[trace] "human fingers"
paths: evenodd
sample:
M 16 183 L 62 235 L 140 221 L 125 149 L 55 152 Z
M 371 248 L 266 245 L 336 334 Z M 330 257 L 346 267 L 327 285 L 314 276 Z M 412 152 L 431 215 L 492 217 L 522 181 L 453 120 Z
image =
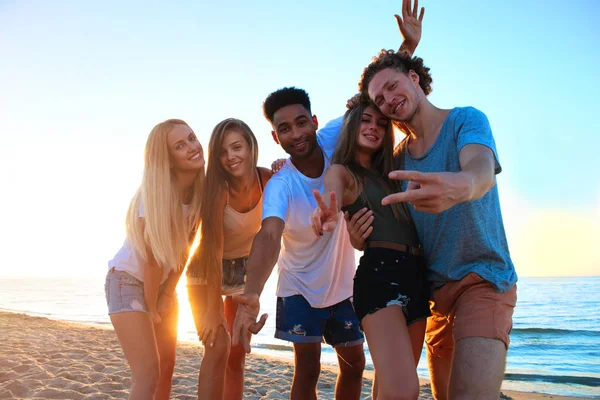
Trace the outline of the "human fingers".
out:
M 321 214 L 320 209 L 316 208 L 318 209 L 313 210 L 310 215 L 310 222 L 313 232 L 317 237 L 322 236 L 322 231 Z
M 403 21 L 401 17 L 397 14 L 394 15 L 394 16 L 397 22 L 398 27 L 401 33 L 403 30 Z
M 321 210 L 325 210 L 328 208 L 326 203 L 324 202 L 320 192 L 316 189 L 313 190 L 313 195 L 316 201 L 317 205 Z
M 337 196 L 336 192 L 332 190 L 331 192 L 330 190 L 330 202 L 329 209 L 331 213 L 336 214 L 339 212 L 338 209 L 338 203 Z
M 322 232 L 333 232 L 335 229 L 337 225 L 337 218 L 333 218 L 335 219 L 329 220 L 322 225 Z
M 409 181 L 407 187 L 406 191 L 415 190 L 421 188 L 421 187 L 420 183 L 413 181 Z
M 370 228 L 372 228 L 372 224 L 374 220 L 374 215 L 372 215 L 365 219 L 364 223 L 359 226 L 357 232 L 361 237 L 364 236 L 365 232 Z
M 359 229 L 364 226 L 367 221 L 373 217 L 373 211 L 371 210 L 367 210 L 364 214 L 357 219 L 355 223 L 356 228 Z
M 367 213 L 368 209 L 369 208 L 364 207 L 353 215 L 350 219 L 349 214 L 350 213 L 346 212 L 344 214 L 345 218 L 349 225 L 353 226 L 358 222 L 356 221 Z
M 366 231 L 361 235 L 361 239 L 364 240 L 366 240 L 370 235 L 373 231 L 373 227 L 371 226 L 369 227 L 368 227 Z
M 431 194 L 427 190 L 421 189 L 416 189 L 410 191 L 400 192 L 389 195 L 383 198 L 381 204 L 384 205 L 388 205 L 394 203 L 409 202 L 411 203 L 427 199 L 431 199 Z
M 209 329 L 207 334 L 206 336 L 206 340 L 203 344 L 207 345 L 213 348 L 216 337 L 216 332 L 218 328 L 218 326 L 215 328 Z
M 425 173 L 417 171 L 403 170 L 397 170 L 389 173 L 389 179 L 402 180 L 413 181 L 421 183 L 430 182 L 435 181 L 439 179 L 438 174 L 432 173 Z
M 405 17 L 410 14 L 410 0 L 403 0 L 402 5 L 402 13 L 403 17 Z
M 360 98 L 361 94 L 359 93 L 355 95 L 352 98 L 348 99 L 347 104 L 346 103 L 347 108 L 352 109 L 358 105 L 360 101 Z
M 268 314 L 264 314 L 260 317 L 259 321 L 252 324 L 248 327 L 248 331 L 249 331 L 253 334 L 258 334 L 262 329 L 264 326 L 268 317 Z
M 251 352 L 251 348 L 249 339 L 247 333 L 246 335 L 246 331 L 242 332 L 239 332 L 240 336 L 239 337 L 239 345 L 240 343 L 243 347 L 246 353 L 248 354 Z M 235 345 L 237 345 L 237 343 L 232 343 Z
M 245 327 L 243 323 L 239 317 L 239 312 L 236 316 L 232 330 L 232 345 L 237 346 L 240 342 L 240 337 L 244 337 Z

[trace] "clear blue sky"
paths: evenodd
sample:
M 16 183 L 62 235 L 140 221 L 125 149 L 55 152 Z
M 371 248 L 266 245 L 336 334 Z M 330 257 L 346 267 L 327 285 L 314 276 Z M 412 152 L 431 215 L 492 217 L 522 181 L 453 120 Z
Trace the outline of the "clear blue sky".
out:
M 123 239 L 123 221 L 129 200 L 140 180 L 145 139 L 154 124 L 167 118 L 182 118 L 188 121 L 206 147 L 212 127 L 227 116 L 244 119 L 258 136 L 262 166 L 285 154 L 270 140 L 270 128 L 260 113 L 262 101 L 272 91 L 291 84 L 308 90 L 315 112 L 322 124 L 344 112 L 345 100 L 356 92 L 361 71 L 381 48 L 397 48 L 401 41 L 393 15 L 401 12 L 401 0 L 349 1 L 172 2 L 130 2 L 32 1 L 0 0 L 0 119 L 3 125 L 0 164 L 2 188 L 0 241 L 9 249 L 0 274 L 101 274 Z M 574 274 L 588 274 L 600 270 L 600 258 L 592 250 L 595 241 L 586 238 L 600 232 L 600 168 L 596 162 L 600 136 L 595 117 L 599 110 L 600 1 L 420 1 L 426 8 L 422 41 L 416 53 L 430 66 L 434 82 L 430 101 L 441 107 L 473 105 L 486 113 L 490 119 L 504 170 L 499 181 L 509 239 L 518 270 L 542 275 L 547 262 L 556 262 L 554 275 L 561 267 L 552 256 L 532 257 L 531 252 L 555 253 L 558 245 L 581 247 L 584 252 Z

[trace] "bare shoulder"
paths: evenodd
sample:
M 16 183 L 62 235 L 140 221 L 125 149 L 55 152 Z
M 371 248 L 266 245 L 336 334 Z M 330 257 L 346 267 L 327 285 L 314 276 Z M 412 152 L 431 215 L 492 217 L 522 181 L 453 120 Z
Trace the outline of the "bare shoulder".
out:
M 271 169 L 266 168 L 262 167 L 258 167 L 258 170 L 264 186 L 270 179 L 273 175 L 273 173 Z
M 328 180 L 334 179 L 335 180 L 343 183 L 345 188 L 350 188 L 353 184 L 353 180 L 348 170 L 344 165 L 338 164 L 333 164 L 328 167 L 325 175 L 325 179 Z
M 343 178 L 341 179 L 346 179 L 350 177 L 350 175 L 346 167 L 340 164 L 333 164 L 331 165 L 330 165 L 326 172 L 326 175 L 330 175 L 336 177 Z

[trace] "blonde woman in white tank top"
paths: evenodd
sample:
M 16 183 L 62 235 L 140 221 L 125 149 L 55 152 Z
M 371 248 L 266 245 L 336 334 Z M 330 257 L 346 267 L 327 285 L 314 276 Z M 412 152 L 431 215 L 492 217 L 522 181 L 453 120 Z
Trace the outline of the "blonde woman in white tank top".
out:
M 143 178 L 138 191 L 131 201 L 127 217 L 127 236 L 123 246 L 109 263 L 105 288 L 109 317 L 131 370 L 131 381 L 130 400 L 169 400 L 176 355 L 178 310 L 175 288 L 185 265 L 193 236 L 197 231 L 201 208 L 205 163 L 203 150 L 193 130 L 183 120 L 171 119 L 155 125 L 148 138 L 145 149 Z
M 223 399 L 243 399 L 245 352 L 242 346 L 231 347 L 230 332 L 238 306 L 231 296 L 242 293 L 244 287 L 246 262 L 255 235 L 260 230 L 262 213 L 262 194 L 264 186 L 272 175 L 271 170 L 257 167 L 258 149 L 256 138 L 248 126 L 243 121 L 231 118 L 220 122 L 213 130 L 209 144 L 205 195 L 203 199 L 201 237 L 200 245 L 188 268 L 188 295 L 199 337 L 203 344 L 216 350 L 213 358 L 204 357 L 200 370 L 199 383 L 199 395 L 209 379 L 223 384 Z M 215 391 L 212 398 L 222 398 Z

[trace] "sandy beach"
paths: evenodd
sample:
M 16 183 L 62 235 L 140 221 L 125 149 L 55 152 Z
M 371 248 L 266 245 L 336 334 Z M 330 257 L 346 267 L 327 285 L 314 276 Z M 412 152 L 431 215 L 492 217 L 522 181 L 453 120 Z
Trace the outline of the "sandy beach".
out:
M 0 399 L 126 399 L 130 382 L 128 367 L 113 330 L 81 324 L 59 321 L 13 313 L 0 312 Z M 294 367 L 289 361 L 251 354 L 247 359 L 245 399 L 288 399 Z M 196 344 L 179 342 L 177 360 L 173 381 L 172 399 L 196 399 L 197 376 L 202 355 L 202 347 Z M 336 373 L 335 368 L 325 367 L 321 374 L 318 389 L 320 399 L 333 399 Z M 565 397 L 519 392 L 504 392 L 504 398 L 525 399 L 570 399 Z M 370 399 L 372 373 L 366 372 L 362 399 Z M 427 381 L 422 381 L 420 399 L 433 399 Z

